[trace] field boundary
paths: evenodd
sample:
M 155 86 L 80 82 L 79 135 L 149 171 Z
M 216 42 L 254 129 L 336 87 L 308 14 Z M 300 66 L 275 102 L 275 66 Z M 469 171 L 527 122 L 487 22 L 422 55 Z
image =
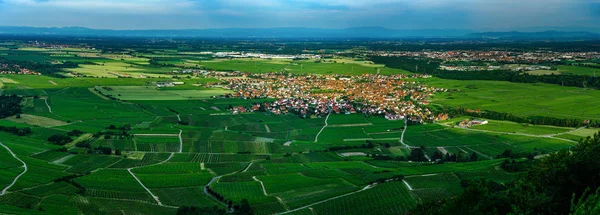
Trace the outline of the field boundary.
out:
M 10 184 L 5 188 L 4 188 L 0 194 L 0 196 L 4 196 L 6 193 L 6 191 L 16 184 L 17 180 L 28 171 L 28 169 L 27 164 L 16 156 L 17 155 L 13 153 L 10 148 L 5 145 L 1 142 L 0 141 L 0 146 L 4 147 L 14 158 L 22 163 L 24 168 L 24 171 L 15 177 L 11 184 Z

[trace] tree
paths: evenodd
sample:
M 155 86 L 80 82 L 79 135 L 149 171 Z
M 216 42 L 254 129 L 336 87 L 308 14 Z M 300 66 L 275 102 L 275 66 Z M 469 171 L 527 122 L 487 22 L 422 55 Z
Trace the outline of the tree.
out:
M 223 209 L 216 206 L 210 207 L 201 207 L 203 208 L 197 207 L 193 207 L 183 206 L 185 207 L 180 207 L 177 211 L 176 215 L 222 215 L 226 213 L 227 212 Z
M 476 152 L 473 152 L 470 157 L 470 161 L 477 161 L 478 160 L 478 156 Z

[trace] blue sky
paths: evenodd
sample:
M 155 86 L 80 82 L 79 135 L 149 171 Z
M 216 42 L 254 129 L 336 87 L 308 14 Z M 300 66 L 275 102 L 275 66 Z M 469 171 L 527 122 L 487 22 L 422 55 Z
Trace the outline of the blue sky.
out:
M 76 26 L 109 29 L 166 29 L 243 27 L 244 28 L 298 27 L 339 28 L 365 26 L 379 26 L 398 29 L 410 29 L 453 28 L 483 30 L 512 30 L 537 26 L 572 26 L 584 28 L 600 28 L 600 0 L 0 0 L 0 26 L 28 26 L 51 27 Z

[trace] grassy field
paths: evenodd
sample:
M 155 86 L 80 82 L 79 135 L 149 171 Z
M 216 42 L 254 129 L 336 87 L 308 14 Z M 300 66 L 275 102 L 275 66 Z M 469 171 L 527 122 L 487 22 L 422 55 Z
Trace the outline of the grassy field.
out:
M 150 86 L 108 86 L 106 87 L 96 87 L 96 89 L 101 91 L 104 95 L 111 95 L 115 98 L 128 101 L 139 100 L 178 100 L 201 99 L 207 99 L 213 96 L 217 96 L 226 94 L 232 92 L 230 91 L 218 88 L 212 88 L 193 90 L 158 90 L 154 87 Z M 109 88 L 112 90 L 105 90 L 105 88 Z
M 233 115 L 226 109 L 231 105 L 245 105 L 273 100 L 211 99 L 230 91 L 196 86 L 219 80 L 199 77 L 173 77 L 169 73 L 174 67 L 154 67 L 148 62 L 151 57 L 160 58 L 162 62 L 180 66 L 254 72 L 285 71 L 293 73 L 342 74 L 406 73 L 366 61 L 344 58 L 326 59 L 321 62 L 304 60 L 228 59 L 214 59 L 189 50 L 163 50 L 146 53 L 106 53 L 99 50 L 81 48 L 63 49 L 22 48 L 0 50 L 12 59 L 26 59 L 36 61 L 70 61 L 83 63 L 72 71 L 90 76 L 104 76 L 108 78 L 77 77 L 59 78 L 44 76 L 0 75 L 2 93 L 28 96 L 23 103 L 21 118 L 11 117 L 0 119 L 0 126 L 21 128 L 31 127 L 32 135 L 19 136 L 0 131 L 0 141 L 27 164 L 28 170 L 0 199 L 0 213 L 40 214 L 40 207 L 48 214 L 174 214 L 177 207 L 186 206 L 226 208 L 222 203 L 205 194 L 203 188 L 208 184 L 227 201 L 238 203 L 247 198 L 257 214 L 273 214 L 300 208 L 295 214 L 403 214 L 415 207 L 417 201 L 432 198 L 450 197 L 462 190 L 461 180 L 487 178 L 502 183 L 513 182 L 520 174 L 505 172 L 500 166 L 504 160 L 495 158 L 507 148 L 515 152 L 551 153 L 574 146 L 573 142 L 596 133 L 598 129 L 538 126 L 493 120 L 488 124 L 465 129 L 453 127 L 462 118 L 452 119 L 441 124 L 409 125 L 404 136 L 404 143 L 416 147 L 423 146 L 425 153 L 478 154 L 477 162 L 448 162 L 443 164 L 401 161 L 396 157 L 409 155 L 410 151 L 400 141 L 405 124 L 401 121 L 389 121 L 380 116 L 365 116 L 361 114 L 331 114 L 316 143 L 317 135 L 325 125 L 325 117 L 304 119 L 294 115 L 277 115 L 259 112 Z M 600 119 L 599 100 L 600 94 L 595 90 L 540 84 L 522 84 L 492 81 L 460 81 L 431 78 L 414 80 L 433 86 L 451 89 L 449 93 L 436 94 L 430 103 L 507 112 L 522 116 L 551 116 L 561 118 Z M 25 168 L 2 147 L 0 151 L 0 188 L 9 185 Z M 64 146 L 53 145 L 48 140 L 49 136 L 66 134 L 75 129 L 83 131 L 82 137 Z M 157 90 L 153 84 L 158 81 L 182 81 L 185 85 Z M 411 191 L 401 180 L 374 184 L 399 175 L 406 176 L 405 181 L 413 187 Z M 95 88 L 120 100 L 112 100 L 93 92 Z M 375 159 L 372 155 L 390 156 L 391 160 Z M 561 67 L 559 71 L 575 70 L 579 68 Z M 107 152 L 98 147 L 110 148 L 110 155 L 103 155 Z M 137 78 L 116 78 L 125 74 Z M 138 78 L 142 73 L 151 78 Z
M 449 80 L 431 78 L 423 82 L 434 86 L 450 89 L 449 93 L 436 94 L 430 102 L 436 104 L 467 107 L 477 109 L 511 113 L 516 115 L 525 116 L 547 116 L 561 118 L 596 119 L 600 119 L 600 110 L 594 107 L 600 105 L 600 101 L 594 98 L 600 97 L 600 91 L 589 89 L 543 84 L 530 84 L 514 83 L 498 81 L 471 81 Z M 453 91 L 460 90 L 460 92 Z

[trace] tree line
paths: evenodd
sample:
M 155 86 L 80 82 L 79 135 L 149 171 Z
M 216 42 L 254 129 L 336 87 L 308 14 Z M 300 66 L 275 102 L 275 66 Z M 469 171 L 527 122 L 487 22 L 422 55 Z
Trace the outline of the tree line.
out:
M 565 149 L 557 153 L 548 156 L 537 161 L 527 160 L 525 164 L 519 166 L 519 162 L 506 161 L 502 164 L 503 168 L 513 168 L 517 170 L 524 169 L 517 180 L 503 184 L 486 179 L 480 179 L 464 182 L 465 188 L 463 192 L 453 197 L 439 200 L 428 200 L 422 201 L 409 214 L 535 214 L 600 214 L 600 200 L 599 196 L 600 178 L 600 133 L 596 133 L 594 137 L 583 140 L 570 150 Z
M 0 57 L 0 64 L 5 64 L 9 65 L 8 69 L 15 72 L 19 72 L 19 69 L 12 66 L 13 65 L 17 65 L 21 68 L 23 68 L 46 75 L 51 75 L 61 77 L 58 73 L 63 72 L 64 69 L 69 68 L 76 68 L 79 66 L 78 63 L 67 61 L 60 64 L 55 64 L 43 62 L 39 62 L 28 60 L 11 60 L 4 58 Z
M 0 118 L 3 118 L 16 115 L 22 113 L 21 107 L 22 108 L 21 102 L 23 101 L 23 98 L 19 96 L 15 95 L 0 95 Z
M 485 80 L 506 81 L 518 83 L 543 83 L 584 88 L 600 88 L 600 77 L 595 77 L 579 75 L 566 74 L 532 75 L 528 73 L 505 70 L 481 71 L 460 71 L 440 70 L 441 60 L 404 57 L 390 57 L 374 56 L 370 59 L 377 64 L 384 64 L 388 67 L 401 69 L 416 73 L 427 74 L 446 79 L 463 80 Z

